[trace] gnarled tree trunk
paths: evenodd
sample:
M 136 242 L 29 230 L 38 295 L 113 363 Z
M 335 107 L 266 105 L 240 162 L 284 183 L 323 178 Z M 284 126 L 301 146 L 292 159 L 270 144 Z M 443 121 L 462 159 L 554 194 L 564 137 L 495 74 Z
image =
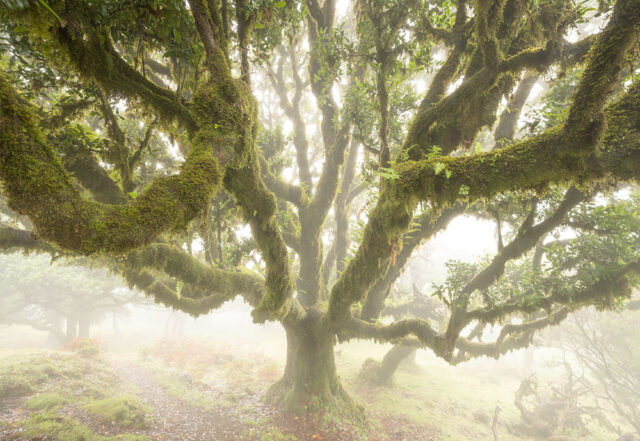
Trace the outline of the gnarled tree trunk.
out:
M 285 327 L 287 339 L 287 360 L 283 376 L 268 392 L 267 398 L 270 402 L 283 408 L 285 411 L 300 415 L 304 415 L 313 410 L 321 409 L 329 411 L 339 408 L 341 413 L 346 413 L 359 418 L 363 415 L 361 408 L 355 404 L 344 389 L 337 374 L 334 353 L 336 338 L 328 329 L 324 320 L 317 314 L 310 313 L 308 318 L 298 325 Z

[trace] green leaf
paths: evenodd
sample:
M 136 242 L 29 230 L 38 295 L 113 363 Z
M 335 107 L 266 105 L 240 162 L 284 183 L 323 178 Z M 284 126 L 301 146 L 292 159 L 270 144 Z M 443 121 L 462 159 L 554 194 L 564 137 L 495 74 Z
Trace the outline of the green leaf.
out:
M 388 168 L 382 167 L 378 170 L 377 174 L 381 177 L 392 181 L 399 178 L 399 174 L 392 168 Z
M 286 1 L 280 1 L 275 4 L 276 9 L 277 8 L 282 8 L 286 6 Z
M 435 175 L 439 175 L 442 171 L 446 169 L 446 164 L 445 164 L 441 162 L 436 162 L 435 161 L 434 166 Z
M 59 16 L 44 0 L 38 0 L 41 5 L 46 8 L 49 12 L 55 16 L 60 23 L 62 23 L 62 19 Z

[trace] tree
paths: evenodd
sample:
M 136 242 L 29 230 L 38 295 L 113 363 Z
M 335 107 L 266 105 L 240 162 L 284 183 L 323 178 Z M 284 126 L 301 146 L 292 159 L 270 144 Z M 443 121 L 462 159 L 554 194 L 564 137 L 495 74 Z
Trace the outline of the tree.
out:
M 637 354 L 639 341 L 634 332 L 638 322 L 638 312 L 630 309 L 598 316 L 593 311 L 587 310 L 575 315 L 568 323 L 568 331 L 555 341 L 556 345 L 575 357 L 579 365 L 590 375 L 585 380 L 601 406 L 610 408 L 627 429 L 640 433 L 640 416 L 638 412 L 640 397 L 637 386 L 640 382 L 640 365 Z M 619 433 L 626 431 L 616 428 Z
M 90 337 L 90 328 L 101 321 L 109 314 L 124 314 L 126 305 L 136 301 L 137 295 L 123 288 L 116 277 L 107 277 L 103 269 L 94 269 L 83 266 L 78 261 L 73 265 L 57 265 L 52 268 L 48 258 L 41 256 L 32 256 L 26 259 L 11 255 L 2 255 L 0 259 L 3 270 L 0 276 L 0 283 L 3 288 L 3 309 L 0 318 L 0 325 L 26 325 L 38 330 L 48 332 L 58 346 L 78 337 L 86 338 Z
M 634 51 L 640 26 L 640 0 L 601 1 L 596 12 L 585 3 L 517 0 L 355 1 L 345 19 L 337 20 L 334 0 L 297 2 L 266 0 L 119 1 L 101 2 L 3 0 L 3 73 L 0 82 L 0 175 L 9 215 L 19 223 L 2 228 L 1 247 L 100 256 L 129 282 L 158 301 L 198 316 L 241 294 L 252 307 L 254 321 L 279 320 L 287 334 L 287 364 L 282 378 L 270 391 L 269 398 L 291 410 L 302 411 L 313 402 L 354 410 L 337 374 L 333 351 L 337 340 L 368 339 L 426 348 L 450 362 L 482 354 L 497 355 L 529 343 L 532 332 L 561 321 L 572 311 L 592 303 L 604 309 L 629 296 L 640 266 L 636 241 L 622 244 L 627 252 L 606 265 L 578 255 L 563 268 L 554 266 L 535 290 L 511 290 L 501 282 L 493 295 L 485 295 L 503 276 L 507 263 L 525 255 L 563 223 L 586 198 L 622 182 L 635 182 L 639 174 L 640 83 L 629 79 L 638 61 Z M 379 319 L 390 289 L 415 248 L 445 227 L 450 219 L 468 211 L 483 211 L 499 198 L 523 201 L 528 208 L 517 217 L 520 227 L 484 268 L 465 267 L 466 279 L 439 291 L 448 308 L 446 323 L 439 330 L 422 318 L 406 318 L 384 325 Z M 521 139 L 514 138 L 524 101 L 538 75 L 548 73 L 554 80 L 579 70 L 560 121 Z M 471 326 L 505 322 L 495 343 L 472 342 L 465 334 Z M 604 20 L 603 29 L 572 44 L 564 39 L 570 29 Z M 572 283 L 571 271 L 582 263 L 599 267 L 587 283 Z M 250 226 L 253 240 L 224 245 L 243 223 Z M 425 94 L 416 94 L 413 84 L 434 72 Z M 500 112 L 499 130 L 485 152 L 489 131 Z M 191 246 L 203 242 L 204 257 Z M 336 224 L 333 232 L 327 221 L 332 213 Z M 503 97 L 511 97 L 508 108 L 501 107 Z M 350 227 L 356 240 L 349 244 Z

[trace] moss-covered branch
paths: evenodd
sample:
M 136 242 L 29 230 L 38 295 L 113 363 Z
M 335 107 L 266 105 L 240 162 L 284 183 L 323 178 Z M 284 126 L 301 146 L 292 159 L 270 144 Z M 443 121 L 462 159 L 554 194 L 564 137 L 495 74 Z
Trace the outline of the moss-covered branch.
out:
M 28 252 L 40 252 L 54 254 L 59 252 L 59 250 L 47 243 L 37 239 L 32 232 L 8 227 L 0 227 L 0 250 L 12 251 L 13 250 L 20 250 Z
M 456 341 L 456 347 L 459 351 L 452 360 L 452 364 L 456 364 L 474 358 L 482 356 L 487 356 L 497 358 L 509 352 L 529 346 L 532 342 L 532 338 L 534 333 L 548 327 L 557 325 L 565 319 L 566 319 L 570 311 L 568 307 L 562 307 L 557 310 L 542 318 L 535 320 L 517 324 L 507 324 L 502 327 L 499 335 L 495 341 L 486 343 L 482 342 L 474 342 L 469 339 L 461 337 Z
M 230 296 L 242 295 L 251 305 L 257 305 L 262 297 L 264 282 L 261 278 L 248 272 L 228 271 L 206 265 L 182 250 L 167 244 L 153 244 L 141 250 L 130 253 L 123 262 L 128 270 L 147 268 L 161 271 L 173 278 L 181 281 L 193 287 L 199 288 L 226 298 Z
M 625 265 L 615 272 L 599 280 L 591 286 L 581 290 L 557 290 L 539 298 L 533 303 L 524 302 L 520 300 L 509 301 L 505 303 L 493 305 L 471 311 L 466 314 L 469 320 L 477 320 L 487 323 L 494 323 L 502 318 L 515 313 L 525 313 L 530 314 L 542 310 L 550 311 L 555 305 L 569 306 L 572 310 L 583 306 L 594 305 L 603 308 L 613 306 L 615 299 L 630 297 L 632 292 L 629 277 L 640 273 L 640 261 L 635 261 Z
M 402 241 L 402 246 L 395 258 L 395 264 L 389 266 L 383 276 L 377 280 L 367 294 L 361 310 L 360 317 L 365 320 L 376 320 L 385 307 L 384 303 L 391 291 L 393 285 L 404 269 L 411 256 L 418 246 L 439 232 L 445 229 L 451 220 L 463 213 L 466 207 L 464 204 L 458 204 L 453 207 L 438 211 L 427 211 L 415 219 L 416 226 L 412 232 L 405 234 Z
M 276 200 L 273 194 L 266 187 L 260 176 L 260 169 L 256 158 L 242 168 L 229 168 L 225 176 L 225 187 L 234 197 L 243 211 L 244 217 L 251 226 L 252 232 L 266 265 L 265 288 L 265 293 L 259 306 L 253 312 L 254 320 L 261 321 L 285 317 L 292 306 L 292 297 L 295 287 L 291 272 L 287 247 L 279 230 L 275 216 Z
M 54 31 L 53 37 L 57 39 L 80 74 L 95 81 L 108 93 L 133 99 L 138 98 L 144 103 L 149 106 L 164 120 L 176 120 L 189 130 L 194 130 L 194 123 L 190 113 L 173 92 L 158 86 L 144 77 L 120 57 L 113 47 L 108 33 L 89 30 L 85 39 L 82 35 L 74 35 L 66 28 L 60 28 Z
M 544 310 L 551 311 L 557 304 L 561 307 L 543 318 L 520 324 L 505 325 L 496 341 L 492 343 L 475 343 L 460 337 L 460 328 L 455 335 L 442 334 L 435 330 L 428 321 L 416 318 L 399 320 L 388 325 L 372 323 L 353 318 L 348 321 L 340 338 L 344 340 L 355 338 L 373 339 L 379 342 L 401 342 L 407 346 L 427 347 L 433 350 L 436 355 L 450 362 L 458 362 L 466 359 L 463 353 L 458 359 L 454 359 L 454 349 L 458 348 L 469 356 L 491 355 L 496 357 L 509 351 L 529 344 L 532 332 L 559 323 L 567 317 L 568 313 L 586 306 L 610 307 L 614 305 L 616 299 L 628 298 L 632 291 L 628 278 L 640 274 L 640 261 L 633 261 L 615 272 L 584 289 L 570 292 L 556 291 L 541 299 L 534 305 L 521 302 L 514 302 L 506 305 L 479 310 L 474 314 L 475 319 L 492 323 L 515 313 L 524 313 L 531 314 Z M 413 336 L 415 340 L 408 337 Z
M 199 296 L 190 296 L 184 295 L 191 289 L 186 285 L 178 290 L 172 282 L 166 278 L 161 277 L 148 270 L 139 271 L 123 269 L 122 274 L 127 283 L 133 288 L 137 288 L 153 298 L 155 302 L 162 304 L 187 313 L 195 317 L 206 314 L 209 312 L 218 308 L 224 303 L 231 300 L 242 293 L 237 292 L 231 293 L 208 292 L 199 290 Z M 251 304 L 251 296 L 247 301 Z
M 100 252 L 119 253 L 128 251 L 152 242 L 162 232 L 183 226 L 205 209 L 221 182 L 222 171 L 210 145 L 195 145 L 178 175 L 159 178 L 153 181 L 138 198 L 125 205 L 113 206 L 84 200 L 57 157 L 40 132 L 38 121 L 32 109 L 17 93 L 4 76 L 0 76 L 0 174 L 9 204 L 16 212 L 28 216 L 37 229 L 39 236 L 64 248 L 83 254 Z
M 65 169 L 73 174 L 83 187 L 90 192 L 96 201 L 108 204 L 124 204 L 127 200 L 126 195 L 109 174 L 99 163 L 97 158 L 88 148 L 84 148 L 82 141 L 78 139 L 78 142 L 59 142 L 63 155 L 62 159 Z M 64 126 L 57 134 L 52 142 L 62 141 L 65 138 L 76 136 L 78 135 L 72 130 L 66 130 Z
M 447 351 L 444 336 L 435 330 L 428 321 L 417 318 L 403 319 L 387 325 L 383 325 L 352 318 L 346 326 L 344 332 L 338 335 L 342 341 L 357 338 L 371 339 L 381 343 L 392 342 L 396 342 L 407 336 L 411 335 L 415 336 L 423 347 L 429 347 L 439 356 L 446 357 Z
M 360 248 L 333 288 L 330 299 L 329 314 L 338 323 L 348 318 L 351 304 L 361 300 L 376 279 L 376 275 L 387 266 L 395 244 L 407 229 L 417 201 L 427 201 L 437 206 L 456 203 L 459 199 L 475 200 L 491 197 L 500 192 L 512 190 L 535 189 L 539 190 L 551 184 L 577 180 L 597 179 L 607 173 L 622 179 L 626 174 L 640 175 L 637 166 L 594 158 L 595 165 L 589 168 L 584 158 L 593 153 L 603 134 L 603 116 L 597 117 L 595 109 L 603 107 L 605 94 L 617 83 L 618 74 L 622 68 L 622 59 L 636 39 L 640 20 L 640 0 L 623 0 L 618 2 L 612 18 L 591 52 L 589 64 L 577 93 L 581 97 L 571 106 L 570 115 L 576 115 L 559 128 L 520 142 L 497 152 L 466 157 L 441 157 L 427 160 L 402 162 L 395 167 L 398 176 L 381 196 L 377 205 L 371 214 Z M 631 90 L 620 102 L 637 102 L 638 90 Z M 638 155 L 638 146 L 629 145 L 629 151 L 621 156 Z M 437 173 L 436 161 L 444 166 L 448 173 Z M 620 105 L 611 107 L 610 118 L 623 117 L 614 115 Z M 619 144 L 611 146 L 619 157 L 621 152 Z M 580 108 L 585 108 L 589 116 L 580 115 Z M 596 83 L 591 91 L 589 83 Z M 638 121 L 628 122 L 633 127 Z

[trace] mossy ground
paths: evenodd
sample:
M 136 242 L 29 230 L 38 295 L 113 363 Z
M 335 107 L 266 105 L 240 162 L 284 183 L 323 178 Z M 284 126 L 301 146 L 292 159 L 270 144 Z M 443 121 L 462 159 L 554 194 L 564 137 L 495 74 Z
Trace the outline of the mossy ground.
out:
M 13 391 L 11 394 L 0 393 L 0 407 L 5 409 L 0 415 L 3 421 L 0 430 L 0 439 L 22 440 L 39 439 L 44 436 L 51 440 L 68 441 L 146 441 L 147 437 L 127 432 L 145 426 L 150 410 L 144 406 L 108 367 L 103 358 L 93 351 L 90 358 L 83 350 L 79 352 L 38 350 L 34 351 L 7 351 L 0 354 L 0 376 L 4 390 Z
M 106 357 L 85 358 L 72 353 L 52 351 L 7 351 L 0 354 L 0 378 L 18 378 L 31 385 L 32 390 L 21 396 L 0 397 L 0 408 L 23 409 L 21 414 L 0 411 L 0 439 L 6 433 L 13 433 L 13 440 L 29 439 L 46 434 L 54 439 L 62 440 L 107 441 L 123 439 L 130 441 L 153 439 L 166 428 L 158 425 L 167 412 L 148 399 L 148 392 L 126 374 L 135 370 L 162 395 L 190 418 L 208 419 L 210 426 L 226 426 L 216 440 L 277 441 L 330 440 L 334 441 L 429 440 L 492 440 L 491 421 L 496 406 L 500 406 L 498 436 L 501 441 L 521 440 L 510 432 L 505 425 L 517 423 L 520 417 L 512 401 L 520 379 L 527 376 L 526 368 L 513 361 L 500 365 L 489 361 L 451 368 L 425 352 L 419 353 L 417 367 L 398 369 L 391 386 L 372 386 L 363 382 L 358 376 L 363 361 L 370 357 L 380 360 L 387 347 L 362 342 L 337 346 L 336 360 L 343 385 L 356 402 L 365 405 L 368 423 L 360 425 L 349 424 L 331 410 L 318 405 L 312 414 L 302 417 L 284 415 L 264 402 L 264 394 L 282 372 L 283 362 L 257 352 L 203 339 L 181 339 L 176 341 L 151 344 L 135 352 L 108 353 Z M 585 439 L 600 441 L 615 439 L 612 435 L 594 431 Z M 116 367 L 119 363 L 129 367 L 124 376 Z M 173 440 L 171 433 L 164 433 L 163 439 Z

